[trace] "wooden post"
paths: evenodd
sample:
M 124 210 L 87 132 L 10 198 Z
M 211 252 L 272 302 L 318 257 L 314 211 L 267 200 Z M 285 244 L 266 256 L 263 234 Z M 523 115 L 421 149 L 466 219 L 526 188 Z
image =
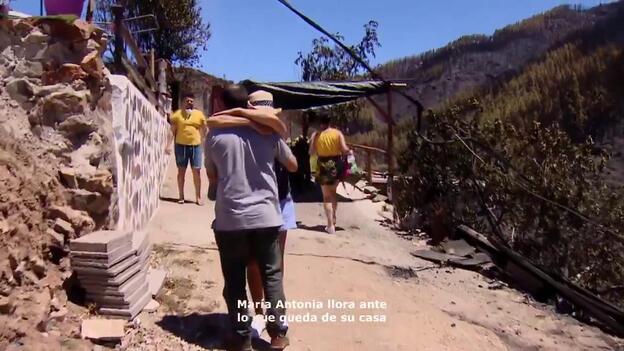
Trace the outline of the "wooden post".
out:
M 90 23 L 94 22 L 93 21 L 94 13 L 96 9 L 96 4 L 95 0 L 88 0 L 88 4 L 86 16 L 86 21 Z
M 372 172 L 373 174 L 372 165 L 372 150 L 366 150 L 367 156 L 366 164 L 367 172 L 367 179 L 369 184 L 372 184 Z
M 152 77 L 156 77 L 155 69 L 156 71 L 155 62 L 155 51 L 152 47 L 152 49 L 150 49 L 150 60 L 149 65 L 150 63 L 150 69 L 151 75 Z M 155 87 L 153 87 L 157 89 L 159 88 Z
M 387 93 L 387 99 L 388 121 L 388 134 L 387 157 L 388 170 L 387 189 L 387 194 L 390 201 L 394 204 L 393 180 L 394 170 L 394 151 L 393 132 L 394 120 L 392 110 L 392 100 L 391 89 Z M 396 211 L 396 206 L 394 206 L 394 207 Z
M 394 120 L 392 116 L 392 98 L 391 91 L 388 91 L 387 96 L 387 107 L 389 119 L 388 121 L 387 152 L 387 158 L 388 172 L 389 176 L 393 175 L 394 169 L 394 159 L 393 130 Z
M 111 8 L 114 18 L 114 31 L 115 35 L 114 40 L 114 64 L 116 69 L 116 73 L 120 74 L 124 74 L 124 68 L 122 60 L 123 56 L 124 48 L 122 32 L 123 20 L 123 14 L 124 8 L 119 5 L 112 5 Z

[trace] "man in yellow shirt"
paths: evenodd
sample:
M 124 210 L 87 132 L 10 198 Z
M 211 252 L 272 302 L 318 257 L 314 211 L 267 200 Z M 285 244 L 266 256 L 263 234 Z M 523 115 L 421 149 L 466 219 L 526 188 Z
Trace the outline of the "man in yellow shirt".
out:
M 202 206 L 203 202 L 201 199 L 201 182 L 200 173 L 202 162 L 202 146 L 203 140 L 206 134 L 206 118 L 201 111 L 194 109 L 194 99 L 193 95 L 186 95 L 184 99 L 184 108 L 174 112 L 170 118 L 171 127 L 174 138 L 174 149 L 178 173 L 177 179 L 178 181 L 179 199 L 178 203 L 184 204 L 184 187 L 186 170 L 190 162 L 195 188 L 196 204 Z

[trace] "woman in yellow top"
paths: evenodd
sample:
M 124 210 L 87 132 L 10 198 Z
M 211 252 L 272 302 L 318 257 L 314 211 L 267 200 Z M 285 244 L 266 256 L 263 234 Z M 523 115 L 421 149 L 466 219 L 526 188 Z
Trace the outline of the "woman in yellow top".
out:
M 346 143 L 345 138 L 341 131 L 330 126 L 330 119 L 328 115 L 321 117 L 321 130 L 311 136 L 312 141 L 310 145 L 310 155 L 317 155 L 318 159 L 318 180 L 322 189 L 325 213 L 327 218 L 327 224 L 326 231 L 330 234 L 334 234 L 337 214 L 337 187 L 342 178 L 345 166 L 343 156 L 351 152 Z
M 188 93 L 185 97 L 184 109 L 179 110 L 174 112 L 170 120 L 171 126 L 171 130 L 175 139 L 175 143 L 174 147 L 176 162 L 178 169 L 177 182 L 178 180 L 179 199 L 178 203 L 184 204 L 185 200 L 184 193 L 184 187 L 186 170 L 190 162 L 195 187 L 196 205 L 203 205 L 201 198 L 201 182 L 200 173 L 202 162 L 202 150 L 201 145 L 206 133 L 206 119 L 204 115 L 201 111 L 194 109 L 194 97 Z

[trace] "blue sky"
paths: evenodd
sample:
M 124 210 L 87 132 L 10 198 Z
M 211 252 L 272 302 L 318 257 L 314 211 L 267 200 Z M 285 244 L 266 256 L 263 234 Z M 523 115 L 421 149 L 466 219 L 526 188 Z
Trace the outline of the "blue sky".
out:
M 348 43 L 359 41 L 363 34 L 363 24 L 373 19 L 379 22 L 379 37 L 382 47 L 378 49 L 374 63 L 382 63 L 395 58 L 417 54 L 443 45 L 465 34 L 491 34 L 494 30 L 562 4 L 581 4 L 588 7 L 607 2 L 606 0 L 375 0 L 289 0 L 292 4 L 331 32 L 339 32 L 346 37 Z M 264 81 L 295 81 L 299 79 L 299 71 L 294 62 L 298 52 L 310 50 L 312 40 L 320 35 L 316 31 L 298 18 L 275 0 L 199 0 L 202 10 L 202 16 L 212 25 L 212 34 L 207 51 L 203 53 L 200 68 L 214 75 L 236 81 L 249 78 Z M 39 14 L 39 0 L 14 0 L 11 5 L 16 10 L 34 14 Z

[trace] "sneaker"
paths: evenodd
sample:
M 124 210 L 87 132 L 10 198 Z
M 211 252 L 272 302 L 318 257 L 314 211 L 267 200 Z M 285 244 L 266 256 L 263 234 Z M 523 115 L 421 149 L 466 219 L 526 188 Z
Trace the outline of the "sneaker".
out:
M 271 338 L 271 349 L 274 350 L 282 350 L 288 346 L 289 346 L 289 338 L 286 336 L 277 336 Z
M 266 328 L 266 323 L 265 318 L 262 314 L 258 314 L 253 317 L 251 325 L 252 330 L 251 332 L 252 338 L 256 339 L 260 339 L 263 332 Z
M 333 226 L 329 227 L 325 227 L 326 232 L 329 234 L 333 234 L 337 233 L 335 231 L 335 227 Z

